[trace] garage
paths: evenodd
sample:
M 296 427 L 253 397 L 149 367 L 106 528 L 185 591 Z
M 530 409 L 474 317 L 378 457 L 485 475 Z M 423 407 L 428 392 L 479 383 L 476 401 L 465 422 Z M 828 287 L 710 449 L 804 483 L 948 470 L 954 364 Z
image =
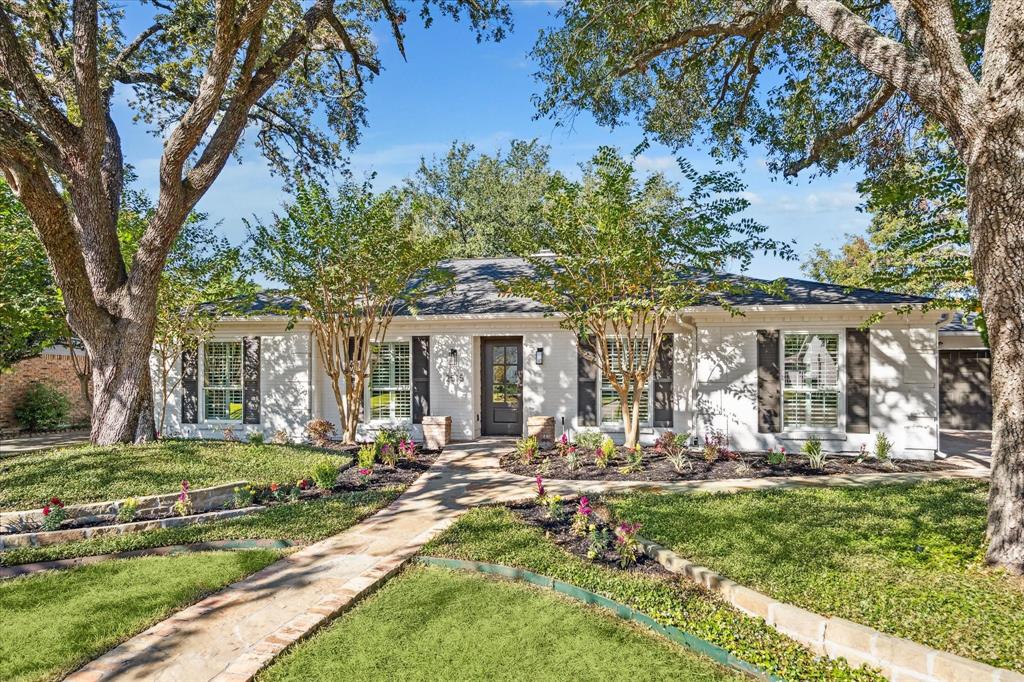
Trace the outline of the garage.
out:
M 991 359 L 989 349 L 940 349 L 939 357 L 940 373 L 940 428 L 960 430 L 990 430 L 992 423 L 992 407 L 990 383 Z

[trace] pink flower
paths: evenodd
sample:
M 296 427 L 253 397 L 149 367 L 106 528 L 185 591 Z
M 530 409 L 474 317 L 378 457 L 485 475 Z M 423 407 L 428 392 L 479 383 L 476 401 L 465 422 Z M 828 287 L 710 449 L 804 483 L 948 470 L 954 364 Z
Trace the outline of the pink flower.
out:
M 543 497 L 545 493 L 542 476 L 538 475 L 536 477 L 536 483 L 537 493 L 538 497 Z
M 372 475 L 373 471 L 372 469 L 366 468 L 361 468 L 358 472 L 360 476 L 367 476 Z
M 560 441 L 562 445 L 568 445 L 569 441 L 568 438 L 567 433 L 563 432 L 561 436 L 561 437 Z

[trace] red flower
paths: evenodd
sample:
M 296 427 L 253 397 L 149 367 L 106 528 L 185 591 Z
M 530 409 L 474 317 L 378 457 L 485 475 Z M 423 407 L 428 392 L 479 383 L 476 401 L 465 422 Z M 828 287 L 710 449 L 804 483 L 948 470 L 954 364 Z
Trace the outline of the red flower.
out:
M 51 509 L 49 505 L 47 505 L 43 507 L 42 512 L 44 516 L 44 517 L 49 515 L 51 513 Z
M 57 497 L 55 496 L 50 499 L 50 504 L 59 507 L 63 508 L 64 506 L 63 502 Z
M 274 482 L 275 483 L 271 483 L 270 488 L 271 492 L 276 492 L 279 488 L 280 487 L 278 483 Z

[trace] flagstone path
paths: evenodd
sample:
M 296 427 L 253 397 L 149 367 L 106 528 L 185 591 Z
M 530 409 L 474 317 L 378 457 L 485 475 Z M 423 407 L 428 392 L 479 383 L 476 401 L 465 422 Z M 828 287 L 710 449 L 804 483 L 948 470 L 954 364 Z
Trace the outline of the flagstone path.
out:
M 179 612 L 97 658 L 65 679 L 75 682 L 96 682 L 100 680 L 153 680 L 159 682 L 243 682 L 250 679 L 283 650 L 352 606 L 394 573 L 428 541 L 453 523 L 461 513 L 476 505 L 520 499 L 534 495 L 534 481 L 501 470 L 497 458 L 511 447 L 511 441 L 484 440 L 449 446 L 430 469 L 391 505 L 351 529 L 305 548 Z M 989 473 L 980 467 L 929 473 L 881 474 L 663 483 L 608 481 L 544 481 L 548 491 L 564 494 L 610 492 L 643 489 L 677 492 L 701 490 L 730 491 L 807 486 L 858 486 L 946 478 L 983 477 Z

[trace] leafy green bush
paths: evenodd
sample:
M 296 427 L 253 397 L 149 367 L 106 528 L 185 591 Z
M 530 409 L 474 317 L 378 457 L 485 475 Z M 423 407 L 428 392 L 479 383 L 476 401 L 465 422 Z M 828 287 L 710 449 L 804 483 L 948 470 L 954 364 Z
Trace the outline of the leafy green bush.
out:
M 599 430 L 587 429 L 577 432 L 575 439 L 575 444 L 580 448 L 588 450 L 595 450 L 600 447 L 602 440 L 602 435 Z
M 371 468 L 375 462 L 377 457 L 377 448 L 375 444 L 366 444 L 359 448 L 357 456 L 358 465 L 360 468 L 367 469 Z
M 884 433 L 880 432 L 876 436 L 874 447 L 874 456 L 881 462 L 885 462 L 890 459 L 893 448 L 893 444 Z
M 31 384 L 15 406 L 14 415 L 20 424 L 30 430 L 46 430 L 56 428 L 68 422 L 70 411 L 70 401 L 66 396 L 53 386 L 45 382 L 36 381 Z
M 259 446 L 265 444 L 265 438 L 264 434 L 260 431 L 256 431 L 248 433 L 247 439 L 249 444 Z
M 773 466 L 779 466 L 785 464 L 787 459 L 786 449 L 781 447 L 778 449 L 772 448 L 767 452 L 766 457 L 768 463 Z
M 529 464 L 533 462 L 538 450 L 538 442 L 536 436 L 529 436 L 517 440 L 514 447 L 514 451 L 523 464 Z
M 390 446 L 393 451 L 397 451 L 399 444 L 410 439 L 410 435 L 408 431 L 404 429 L 381 428 L 377 433 L 374 440 L 378 449 L 382 449 L 386 445 Z
M 134 521 L 137 515 L 139 506 L 139 501 L 137 498 L 131 497 L 124 500 L 118 509 L 117 514 L 117 521 L 121 523 L 128 523 Z
M 316 485 L 323 490 L 331 490 L 336 482 L 339 467 L 333 459 L 325 457 L 315 463 L 310 476 Z

